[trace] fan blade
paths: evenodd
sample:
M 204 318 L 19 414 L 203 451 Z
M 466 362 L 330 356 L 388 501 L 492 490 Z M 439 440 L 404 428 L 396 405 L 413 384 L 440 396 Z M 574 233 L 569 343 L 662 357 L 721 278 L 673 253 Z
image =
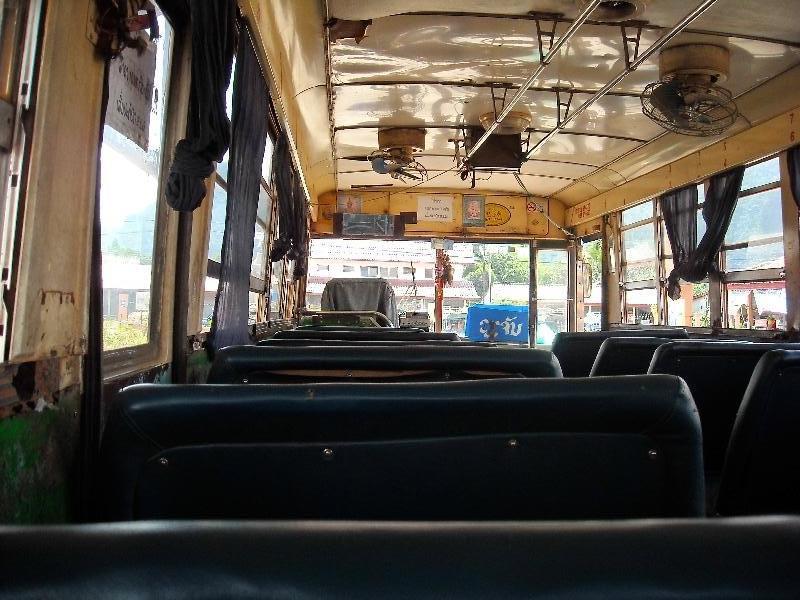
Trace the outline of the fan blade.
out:
M 344 160 L 361 161 L 368 162 L 371 160 L 369 156 L 365 155 L 360 155 L 362 156 L 350 156 L 340 157 L 339 160 Z
M 401 176 L 409 178 L 415 180 L 420 180 L 420 177 L 416 176 L 405 170 L 401 168 L 400 168 L 396 170 L 396 173 Z
M 394 170 L 391 165 L 387 163 L 383 157 L 377 156 L 379 157 L 374 157 L 371 161 L 371 165 L 374 172 L 381 174 L 389 174 Z
M 683 97 L 679 93 L 680 86 L 675 81 L 668 81 L 656 87 L 651 94 L 651 99 L 652 105 L 664 115 L 668 117 L 675 117 L 684 105 Z

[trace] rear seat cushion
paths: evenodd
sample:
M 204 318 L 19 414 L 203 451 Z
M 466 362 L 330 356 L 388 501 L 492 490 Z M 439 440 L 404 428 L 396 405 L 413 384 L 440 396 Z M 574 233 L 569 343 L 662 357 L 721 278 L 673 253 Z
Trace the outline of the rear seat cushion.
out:
M 459 341 L 459 336 L 455 333 L 440 333 L 391 328 L 333 328 L 288 329 L 276 332 L 274 337 L 280 339 L 330 339 L 353 340 L 396 340 L 403 341 L 440 340 Z
M 207 383 L 262 383 L 332 381 L 337 380 L 347 381 L 362 376 L 370 381 L 387 380 L 407 380 L 412 381 L 473 379 L 516 376 L 533 377 L 561 377 L 561 368 L 552 353 L 546 350 L 511 348 L 476 347 L 453 344 L 441 345 L 417 346 L 356 346 L 338 347 L 334 350 L 321 346 L 305 346 L 288 348 L 276 346 L 239 346 L 224 348 L 216 354 Z

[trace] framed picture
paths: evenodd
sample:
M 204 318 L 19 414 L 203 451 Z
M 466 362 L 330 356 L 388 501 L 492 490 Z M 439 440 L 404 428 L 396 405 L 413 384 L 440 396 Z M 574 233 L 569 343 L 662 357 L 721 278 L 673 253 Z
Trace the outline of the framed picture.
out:
M 475 226 L 480 227 L 485 226 L 485 197 L 478 195 L 463 195 L 463 202 L 462 221 L 464 226 Z

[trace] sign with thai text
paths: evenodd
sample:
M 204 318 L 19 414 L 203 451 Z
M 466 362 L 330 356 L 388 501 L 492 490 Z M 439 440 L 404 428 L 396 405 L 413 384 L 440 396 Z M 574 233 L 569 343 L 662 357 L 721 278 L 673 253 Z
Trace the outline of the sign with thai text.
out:
M 507 206 L 495 203 L 487 203 L 485 207 L 485 225 L 489 227 L 504 225 L 510 221 L 511 217 L 511 212 Z
M 148 151 L 150 118 L 157 92 L 154 84 L 156 65 L 156 52 L 154 44 L 150 44 L 140 53 L 138 49 L 131 47 L 125 48 L 120 55 L 111 62 L 109 73 L 109 98 L 105 123 L 146 151 Z
M 418 195 L 417 217 L 417 221 L 453 222 L 453 197 L 450 195 Z

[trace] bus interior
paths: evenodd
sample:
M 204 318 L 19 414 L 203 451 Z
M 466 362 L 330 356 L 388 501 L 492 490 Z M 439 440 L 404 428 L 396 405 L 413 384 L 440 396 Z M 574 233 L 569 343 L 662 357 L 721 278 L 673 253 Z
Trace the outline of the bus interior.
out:
M 800 591 L 800 142 L 800 25 L 797 0 L 405 0 L 0 0 L 0 598 L 480 598 L 797 598 Z

